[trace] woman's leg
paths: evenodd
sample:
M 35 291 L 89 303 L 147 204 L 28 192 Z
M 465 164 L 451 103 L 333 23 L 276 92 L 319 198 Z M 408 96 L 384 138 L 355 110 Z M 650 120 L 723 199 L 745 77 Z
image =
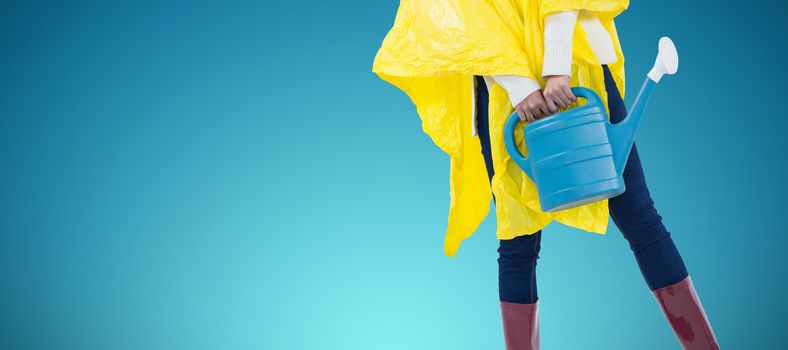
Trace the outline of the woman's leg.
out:
M 531 235 L 522 235 L 509 240 L 500 240 L 498 251 L 499 255 L 498 259 L 499 269 L 499 297 L 501 301 L 525 304 L 535 303 L 538 301 L 536 279 L 536 268 L 538 256 L 540 249 L 541 235 L 541 231 L 538 231 Z
M 540 247 L 541 231 L 531 235 L 523 235 L 510 240 L 500 240 L 498 249 L 499 279 L 499 297 L 501 306 L 506 348 L 512 350 L 538 349 L 539 343 L 538 310 L 535 273 L 536 263 Z M 477 128 L 490 183 L 494 174 L 491 152 L 489 132 L 488 105 L 488 92 L 483 78 L 476 76 Z
M 675 283 L 684 279 L 688 274 L 683 261 L 662 220 L 655 207 L 647 186 L 636 146 L 633 146 L 623 174 L 627 190 L 622 194 L 609 200 L 610 215 L 629 243 L 649 287 L 653 290 Z M 626 108 L 608 68 L 603 66 L 609 106 L 611 123 L 618 123 L 627 116 Z
M 637 149 L 633 144 L 623 175 L 627 190 L 622 194 L 609 200 L 610 215 L 629 243 L 644 277 L 684 349 L 719 349 L 715 336 L 703 309 L 683 261 L 675 245 L 656 210 L 647 187 Z M 619 92 L 607 66 L 603 65 L 611 122 L 617 123 L 624 119 L 627 113 Z
M 540 247 L 541 230 L 532 235 L 522 235 L 509 240 L 500 240 L 498 249 L 499 279 L 499 296 L 502 313 L 506 350 L 529 350 L 539 349 L 539 328 L 538 301 L 536 285 L 536 263 Z
M 538 299 L 537 294 L 535 272 L 538 255 L 540 249 L 541 231 L 531 235 L 524 235 L 508 240 L 500 240 L 498 250 L 499 256 L 498 260 L 499 266 L 499 292 L 501 301 L 525 304 L 535 303 Z M 488 92 L 483 77 L 476 76 L 477 85 L 476 89 L 477 99 L 477 129 L 490 183 L 494 174 L 491 152 L 489 132 L 488 103 Z

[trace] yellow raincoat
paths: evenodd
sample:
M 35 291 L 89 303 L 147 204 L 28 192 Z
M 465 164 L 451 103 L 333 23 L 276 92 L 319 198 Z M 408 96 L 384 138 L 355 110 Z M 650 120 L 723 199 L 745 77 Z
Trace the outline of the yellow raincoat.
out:
M 624 61 L 613 19 L 628 7 L 627 0 L 401 0 L 393 27 L 385 38 L 373 64 L 373 71 L 383 79 L 403 90 L 413 101 L 421 118 L 423 129 L 440 148 L 450 156 L 450 209 L 444 249 L 446 255 L 453 256 L 463 240 L 471 236 L 488 213 L 492 191 L 496 198 L 497 238 L 503 240 L 537 232 L 553 220 L 587 231 L 604 234 L 608 223 L 607 200 L 553 213 L 541 212 L 535 185 L 510 158 L 504 146 L 503 129 L 506 120 L 513 110 L 505 90 L 496 83 L 491 90 L 489 111 L 492 152 L 495 175 L 490 188 L 478 137 L 472 135 L 474 104 L 474 75 L 519 75 L 535 79 L 542 84 L 543 26 L 546 14 L 579 8 L 581 15 L 596 15 L 612 37 L 619 61 L 609 66 L 623 97 L 624 87 Z M 606 101 L 603 72 L 601 66 L 586 40 L 582 27 L 577 25 L 574 36 L 571 86 L 585 86 L 595 91 Z M 520 129 L 515 136 L 525 155 L 526 150 Z

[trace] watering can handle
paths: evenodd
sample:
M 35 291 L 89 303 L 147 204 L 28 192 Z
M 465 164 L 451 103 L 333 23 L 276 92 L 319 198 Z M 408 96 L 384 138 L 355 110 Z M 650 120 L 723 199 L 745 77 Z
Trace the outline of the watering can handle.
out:
M 600 97 L 593 90 L 583 87 L 574 87 L 570 89 L 577 97 L 581 97 L 586 99 L 588 104 L 593 105 L 598 105 L 604 109 L 604 103 Z
M 528 157 L 522 155 L 516 144 L 514 136 L 516 127 L 520 119 L 518 113 L 515 112 L 510 115 L 505 125 L 504 132 L 504 140 L 507 151 L 512 159 L 518 164 L 518 166 L 524 170 L 528 176 L 532 178 L 530 162 Z

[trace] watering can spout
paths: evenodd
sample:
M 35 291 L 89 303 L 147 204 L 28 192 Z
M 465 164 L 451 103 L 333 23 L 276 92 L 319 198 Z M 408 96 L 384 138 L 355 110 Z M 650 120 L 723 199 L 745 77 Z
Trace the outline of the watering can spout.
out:
M 662 37 L 659 42 L 659 51 L 654 66 L 643 83 L 639 92 L 631 108 L 627 117 L 622 121 L 616 124 L 612 125 L 610 131 L 613 149 L 615 166 L 618 172 L 622 174 L 634 141 L 634 136 L 645 108 L 654 88 L 663 75 L 676 73 L 678 66 L 678 55 L 672 40 L 666 37 Z

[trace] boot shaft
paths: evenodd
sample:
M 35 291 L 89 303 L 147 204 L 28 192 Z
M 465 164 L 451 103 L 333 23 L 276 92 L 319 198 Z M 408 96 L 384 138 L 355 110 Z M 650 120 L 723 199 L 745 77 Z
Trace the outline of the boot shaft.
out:
M 530 304 L 521 304 L 501 301 L 501 307 L 505 341 L 507 350 L 539 350 L 539 325 L 538 302 Z
M 668 286 L 654 290 L 652 292 L 669 323 L 673 329 L 683 349 L 688 350 L 718 350 L 719 346 L 714 333 L 689 275 L 683 280 Z

